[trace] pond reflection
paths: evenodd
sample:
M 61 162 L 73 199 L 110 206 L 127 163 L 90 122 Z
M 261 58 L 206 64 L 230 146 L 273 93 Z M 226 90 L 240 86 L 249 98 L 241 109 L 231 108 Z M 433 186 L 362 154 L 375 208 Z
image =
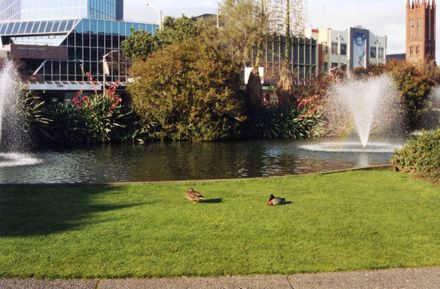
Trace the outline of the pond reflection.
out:
M 87 149 L 52 152 L 40 152 L 33 155 L 42 162 L 31 166 L 0 167 L 0 183 L 102 183 L 111 182 L 144 181 L 241 178 L 277 176 L 344 169 L 388 164 L 391 154 L 387 153 L 374 154 L 370 153 L 331 153 L 307 151 L 298 147 L 305 142 L 287 140 L 281 141 L 251 141 L 216 143 L 176 143 L 172 144 L 156 143 L 141 145 L 108 145 Z

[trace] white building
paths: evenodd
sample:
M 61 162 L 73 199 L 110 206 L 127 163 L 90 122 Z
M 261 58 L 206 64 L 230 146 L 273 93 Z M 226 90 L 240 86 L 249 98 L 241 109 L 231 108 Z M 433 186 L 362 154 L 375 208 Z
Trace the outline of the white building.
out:
M 354 68 L 361 67 L 365 68 L 370 64 L 386 64 L 387 37 L 376 36 L 368 30 L 360 27 L 352 27 L 342 31 L 333 30 L 329 28 L 310 29 L 306 33 L 307 36 L 315 38 L 317 41 L 319 49 L 319 70 L 323 73 L 329 73 L 333 69 L 338 68 L 343 70 L 350 71 Z

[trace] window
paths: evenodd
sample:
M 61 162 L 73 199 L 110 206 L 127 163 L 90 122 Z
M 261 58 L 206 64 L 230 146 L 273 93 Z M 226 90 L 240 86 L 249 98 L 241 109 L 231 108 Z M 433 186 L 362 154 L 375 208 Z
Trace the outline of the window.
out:
M 370 47 L 370 58 L 376 58 L 377 54 L 376 56 L 376 50 L 377 48 L 373 46 L 374 47 Z
M 383 47 L 379 47 L 378 50 L 378 57 L 382 59 L 383 57 L 384 59 L 384 48 Z
M 410 50 L 410 56 L 413 56 L 413 48 L 411 45 Z
M 410 20 L 410 39 L 414 39 L 414 20 Z
M 420 55 L 419 54 L 419 46 L 416 46 L 416 56 Z
M 340 49 L 340 54 L 343 55 L 347 55 L 347 44 L 341 44 Z
M 338 67 L 338 63 L 332 63 L 331 66 L 332 70 L 333 69 Z
M 325 72 L 323 73 L 328 72 L 328 63 L 326 62 L 324 62 L 322 68 L 322 72 Z
M 338 43 L 332 43 L 331 50 L 332 54 L 338 54 Z

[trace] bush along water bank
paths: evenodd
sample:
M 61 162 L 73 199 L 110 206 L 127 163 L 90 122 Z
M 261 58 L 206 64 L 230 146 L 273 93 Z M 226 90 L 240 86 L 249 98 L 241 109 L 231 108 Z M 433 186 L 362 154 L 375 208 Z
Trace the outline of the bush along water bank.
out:
M 393 158 L 393 165 L 398 171 L 408 172 L 420 177 L 427 178 L 434 181 L 440 181 L 440 129 L 428 132 L 425 132 L 418 136 L 413 138 L 406 144 L 404 148 L 396 153 Z

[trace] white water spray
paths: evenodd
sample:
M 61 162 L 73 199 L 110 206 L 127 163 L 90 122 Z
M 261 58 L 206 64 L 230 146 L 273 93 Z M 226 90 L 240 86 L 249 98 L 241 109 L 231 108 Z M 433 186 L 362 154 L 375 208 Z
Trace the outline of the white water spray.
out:
M 7 118 L 11 121 L 15 121 L 14 117 L 13 112 L 15 110 L 14 105 L 16 105 L 19 94 L 21 84 L 18 80 L 18 74 L 15 68 L 13 63 L 11 61 L 7 61 L 4 66 L 0 73 L 0 147 L 2 143 L 2 135 L 5 129 L 5 123 Z
M 12 61 L 7 61 L 0 72 L 0 168 L 17 166 L 32 165 L 40 163 L 40 161 L 29 154 L 22 152 L 27 150 L 23 127 L 23 116 L 19 114 L 20 98 L 22 86 L 18 73 Z
M 328 114 L 332 114 L 334 119 L 345 119 L 345 122 L 352 122 L 362 145 L 362 147 L 367 148 L 372 128 L 376 126 L 384 129 L 392 123 L 398 116 L 397 102 L 396 98 L 397 94 L 395 85 L 392 79 L 386 75 L 381 76 L 364 79 L 349 79 L 335 85 L 332 90 L 327 105 Z

